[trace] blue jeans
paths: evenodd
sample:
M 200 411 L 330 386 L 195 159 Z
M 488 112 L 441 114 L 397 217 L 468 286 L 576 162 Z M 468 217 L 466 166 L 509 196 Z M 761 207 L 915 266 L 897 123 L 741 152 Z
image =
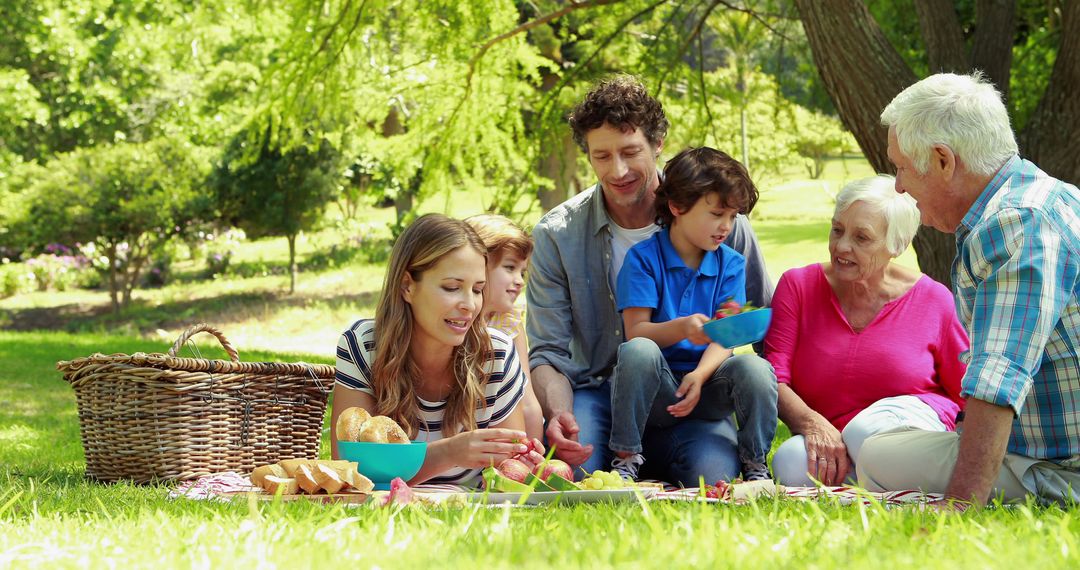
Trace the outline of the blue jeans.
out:
M 685 373 L 673 373 L 657 344 L 649 339 L 638 337 L 620 345 L 618 362 L 612 377 L 611 397 L 613 414 L 609 447 L 615 451 L 642 453 L 646 433 L 669 430 L 691 419 L 711 421 L 724 420 L 734 413 L 739 426 L 737 437 L 738 459 L 744 463 L 756 463 L 764 466 L 777 427 L 777 381 L 771 365 L 763 359 L 753 354 L 734 355 L 725 360 L 702 386 L 699 402 L 686 418 L 676 418 L 666 409 L 680 400 L 675 394 Z
M 701 477 L 708 483 L 735 478 L 740 469 L 736 451 L 736 431 L 730 417 L 720 420 L 685 419 L 669 429 L 652 430 L 645 435 L 642 445 L 646 461 L 639 475 L 644 478 L 651 478 L 689 487 L 699 485 Z M 610 381 L 597 387 L 576 389 L 574 393 L 574 415 L 580 428 L 579 441 L 583 444 L 592 444 L 594 449 L 589 459 L 579 467 L 585 471 L 608 470 L 614 455 L 608 446 L 610 435 L 612 414 Z M 575 474 L 580 480 L 582 473 L 580 468 Z

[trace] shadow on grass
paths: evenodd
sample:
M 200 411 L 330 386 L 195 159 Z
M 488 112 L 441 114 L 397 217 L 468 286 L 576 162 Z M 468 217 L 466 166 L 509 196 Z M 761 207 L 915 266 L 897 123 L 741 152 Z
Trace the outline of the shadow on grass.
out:
M 228 322 L 253 313 L 271 314 L 291 308 L 309 306 L 315 302 L 331 310 L 339 310 L 374 306 L 378 293 L 368 291 L 355 294 L 320 297 L 293 295 L 270 291 L 229 293 L 207 298 L 162 303 L 151 300 L 136 299 L 117 316 L 108 304 L 74 304 L 11 310 L 0 323 L 0 330 L 21 331 L 46 330 L 72 332 L 94 332 L 119 329 L 131 334 L 147 334 L 159 329 L 182 328 L 201 320 L 212 320 L 217 323 Z

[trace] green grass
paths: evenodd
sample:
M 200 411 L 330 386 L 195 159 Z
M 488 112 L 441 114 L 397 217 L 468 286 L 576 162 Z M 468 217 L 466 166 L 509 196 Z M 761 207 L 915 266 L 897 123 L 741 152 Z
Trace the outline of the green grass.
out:
M 889 509 L 770 499 L 744 506 L 661 503 L 510 509 L 477 507 L 374 509 L 304 504 L 168 502 L 164 486 L 102 485 L 86 481 L 74 394 L 55 369 L 55 361 L 101 352 L 164 352 L 185 326 L 201 320 L 219 324 L 240 350 L 242 359 L 328 362 L 339 331 L 357 317 L 372 312 L 382 280 L 383 266 L 354 260 L 330 266 L 324 262 L 330 247 L 350 236 L 333 225 L 300 241 L 300 261 L 318 269 L 301 274 L 295 295 L 286 295 L 287 277 L 279 273 L 288 251 L 282 239 L 244 243 L 235 261 L 250 268 L 270 268 L 269 275 L 201 280 L 201 260 L 180 261 L 174 285 L 137 292 L 134 306 L 118 317 L 107 313 L 107 295 L 98 291 L 34 293 L 0 300 L 0 326 L 21 331 L 0 331 L 0 524 L 0 567 L 115 568 L 249 568 L 456 567 L 475 568 L 546 567 L 731 567 L 894 568 L 1077 567 L 1079 521 L 1076 510 L 1023 506 L 946 516 L 910 508 Z M 789 180 L 764 187 L 753 221 L 774 279 L 787 269 L 826 259 L 830 197 L 844 182 L 870 173 L 864 162 L 851 160 L 831 162 L 823 181 Z M 452 214 L 462 216 L 479 210 L 484 197 L 454 195 Z M 198 348 L 204 357 L 224 357 L 208 335 Z M 384 225 L 393 211 L 370 210 L 362 221 Z M 436 197 L 425 206 L 437 210 L 443 201 Z M 776 444 L 789 436 L 781 424 Z M 900 262 L 915 265 L 910 251 Z
M 128 337 L 59 333 L 0 333 L 0 400 L 8 404 L 0 408 L 0 567 L 110 568 L 271 567 L 283 568 L 416 567 L 506 568 L 519 567 L 648 567 L 703 568 L 808 567 L 812 568 L 875 567 L 979 568 L 1004 567 L 1069 568 L 1080 563 L 1077 538 L 1080 528 L 1077 511 L 1031 505 L 946 516 L 910 508 L 890 509 L 768 499 L 744 506 L 662 503 L 530 508 L 463 507 L 379 509 L 297 503 L 285 504 L 237 502 L 230 504 L 167 500 L 164 486 L 103 485 L 85 481 L 73 392 L 52 368 L 55 361 L 94 352 L 153 350 L 158 343 Z M 306 355 L 253 353 L 251 359 L 315 360 Z

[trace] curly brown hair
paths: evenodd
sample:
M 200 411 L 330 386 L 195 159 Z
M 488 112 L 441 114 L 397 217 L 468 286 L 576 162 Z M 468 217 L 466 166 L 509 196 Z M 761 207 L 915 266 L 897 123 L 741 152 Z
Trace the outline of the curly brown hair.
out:
M 680 152 L 665 165 L 663 178 L 656 192 L 655 202 L 657 221 L 661 226 L 670 226 L 674 218 L 668 204 L 674 205 L 678 211 L 684 212 L 692 208 L 697 201 L 708 194 L 716 193 L 725 207 L 738 209 L 741 214 L 750 214 L 758 199 L 758 192 L 744 166 L 726 153 L 709 147 L 688 148 Z
M 571 112 L 569 119 L 575 141 L 584 152 L 588 152 L 585 136 L 589 131 L 599 128 L 606 123 L 623 131 L 632 131 L 637 128 L 641 129 L 646 138 L 654 148 L 661 144 L 666 135 L 669 124 L 660 102 L 648 94 L 647 89 L 638 79 L 628 75 L 618 75 L 604 80 L 597 84 Z

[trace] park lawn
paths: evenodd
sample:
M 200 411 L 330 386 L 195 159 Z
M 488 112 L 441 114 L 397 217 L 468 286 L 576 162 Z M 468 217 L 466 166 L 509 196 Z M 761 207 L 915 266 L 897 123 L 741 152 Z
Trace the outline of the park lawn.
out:
M 119 318 L 100 310 L 107 300 L 101 291 L 36 292 L 0 301 L 2 324 L 27 319 L 48 330 L 0 331 L 0 522 L 0 567 L 154 568 L 450 567 L 822 567 L 1077 567 L 1077 511 L 1028 505 L 945 516 L 912 508 L 889 509 L 767 499 L 747 506 L 660 503 L 511 509 L 482 507 L 378 509 L 302 504 L 218 504 L 166 500 L 166 486 L 102 485 L 86 481 L 74 394 L 55 369 L 55 362 L 97 352 L 164 352 L 185 326 L 201 320 L 220 324 L 246 360 L 330 362 L 338 333 L 356 317 L 373 314 L 384 266 L 359 260 L 325 265 L 301 274 L 296 295 L 285 295 L 284 239 L 245 242 L 235 259 L 249 270 L 247 275 L 200 280 L 197 260 L 178 263 L 178 281 L 162 288 L 137 292 L 134 305 Z M 791 180 L 765 185 L 753 221 L 774 280 L 786 269 L 826 259 L 830 198 L 845 181 L 870 174 L 864 162 L 837 161 L 820 181 Z M 331 226 L 301 241 L 301 262 L 310 262 L 348 236 L 346 230 Z M 198 348 L 204 357 L 223 357 L 209 336 Z M 374 209 L 362 223 L 383 224 L 392 212 Z M 776 444 L 789 436 L 781 424 Z M 910 251 L 899 262 L 915 265 Z
M 196 501 L 168 501 L 166 486 L 103 485 L 86 481 L 73 392 L 53 368 L 55 361 L 89 354 L 162 350 L 159 342 L 131 337 L 48 332 L 0 333 L 0 447 L 0 569 L 45 566 L 53 568 L 244 568 L 441 567 L 481 568 L 534 567 L 817 567 L 908 567 L 953 568 L 1019 567 L 1068 568 L 1080 565 L 1078 511 L 1025 505 L 956 515 L 924 512 L 912 507 L 890 509 L 769 499 L 743 506 L 676 503 L 558 506 L 540 508 L 418 507 L 379 509 L 294 503 L 255 503 L 213 504 Z M 246 360 L 330 361 L 321 356 L 249 352 Z M 221 351 L 204 350 L 204 357 L 222 357 Z

